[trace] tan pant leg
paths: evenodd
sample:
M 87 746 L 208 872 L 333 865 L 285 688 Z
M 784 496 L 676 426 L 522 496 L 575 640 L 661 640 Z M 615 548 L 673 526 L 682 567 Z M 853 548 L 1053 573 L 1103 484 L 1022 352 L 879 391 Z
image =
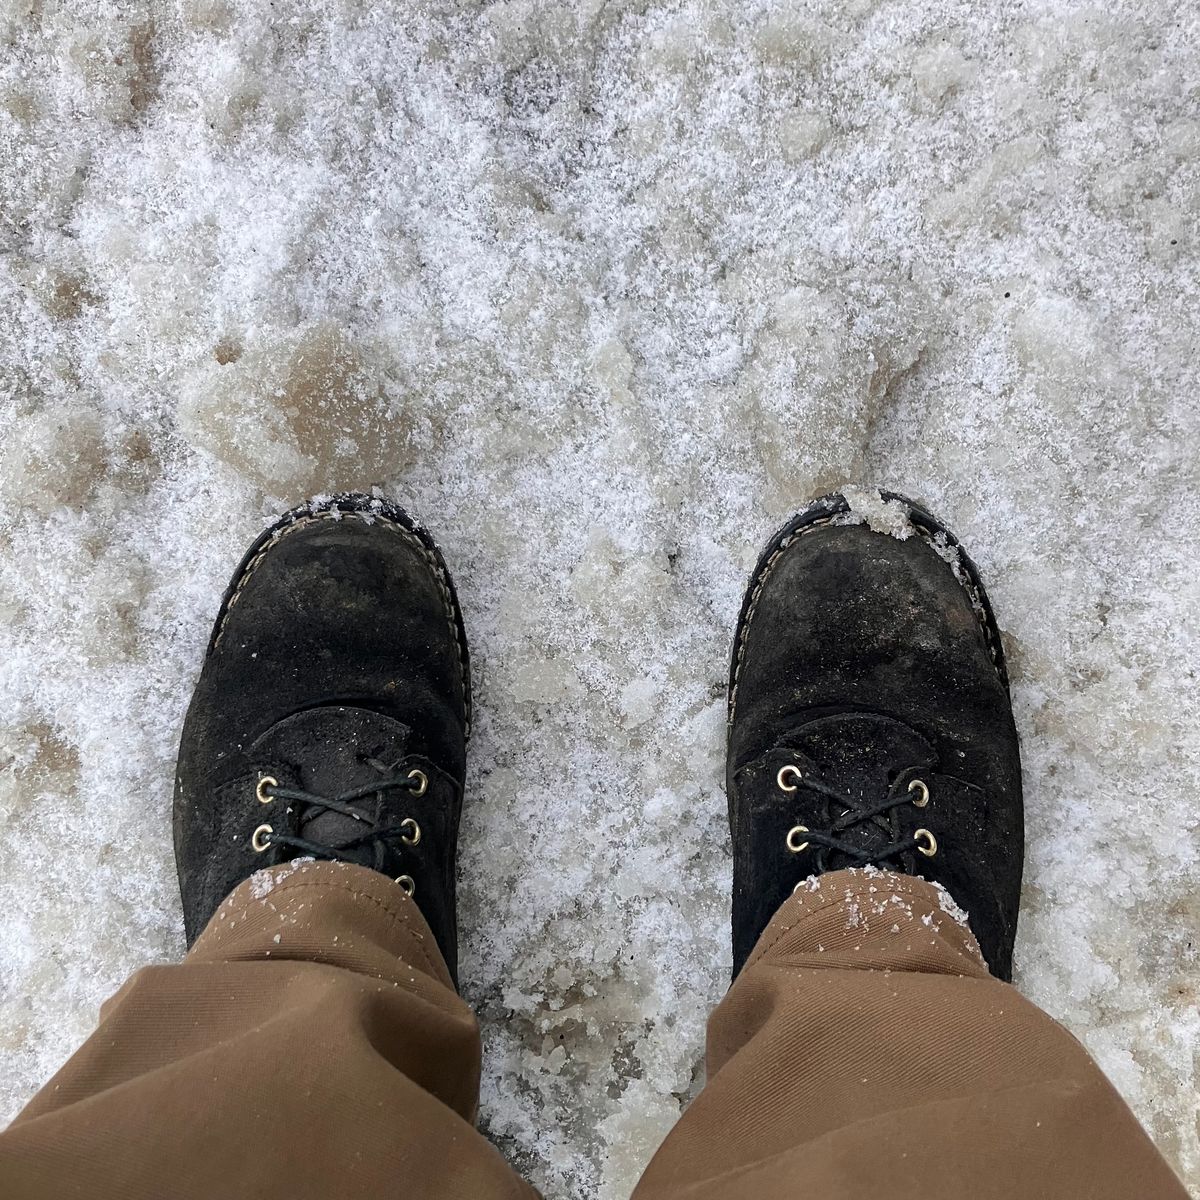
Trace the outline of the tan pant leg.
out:
M 455 990 L 431 934 L 415 904 L 387 879 L 360 867 L 322 863 L 280 867 L 246 882 L 226 901 L 181 965 L 151 967 L 136 973 L 104 1008 L 98 1030 L 0 1137 L 0 1196 L 17 1200 L 82 1197 L 92 1200 L 270 1200 L 393 1199 L 494 1200 L 534 1196 L 474 1127 L 480 1067 L 477 1021 Z
M 1076 1039 L 983 967 L 972 936 L 941 908 L 937 890 L 922 881 L 884 873 L 836 872 L 800 889 L 773 918 L 740 976 L 711 1018 L 708 1036 L 708 1084 L 660 1149 L 635 1193 L 635 1200 L 974 1200 L 1185 1200 L 1187 1195 L 1133 1116 Z

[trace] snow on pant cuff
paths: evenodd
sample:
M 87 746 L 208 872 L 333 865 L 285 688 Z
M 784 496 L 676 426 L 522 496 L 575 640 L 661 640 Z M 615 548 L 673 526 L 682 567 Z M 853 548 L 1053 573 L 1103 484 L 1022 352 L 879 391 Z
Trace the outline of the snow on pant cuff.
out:
M 800 968 L 908 971 L 987 977 L 987 966 L 962 912 L 942 887 L 919 878 L 870 867 L 835 871 L 803 881 L 768 923 L 742 973 L 759 964 Z
M 453 983 L 433 935 L 415 902 L 392 879 L 364 867 L 338 862 L 300 860 L 258 871 L 236 888 L 219 907 L 187 956 L 187 961 L 289 960 L 321 963 L 391 980 L 397 975 L 397 959 L 451 991 Z

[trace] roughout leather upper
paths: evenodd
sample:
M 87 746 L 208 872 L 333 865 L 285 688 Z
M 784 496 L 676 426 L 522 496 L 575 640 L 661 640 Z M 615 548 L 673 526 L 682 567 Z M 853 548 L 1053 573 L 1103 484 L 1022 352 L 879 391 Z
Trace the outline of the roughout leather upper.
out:
M 893 841 L 926 827 L 940 844 L 933 859 L 910 853 L 890 865 L 941 883 L 965 910 L 993 974 L 1009 979 L 1022 871 L 1023 823 L 1019 754 L 999 638 L 974 567 L 934 519 L 914 508 L 917 524 L 905 541 L 860 524 L 835 523 L 847 506 L 839 495 L 818 502 L 777 535 L 760 561 L 743 606 L 731 672 L 727 781 L 734 852 L 733 935 L 736 974 L 769 919 L 797 882 L 817 870 L 815 846 L 795 855 L 786 850 L 787 831 L 797 823 L 826 831 L 843 810 L 834 802 L 803 790 L 786 794 L 776 782 L 780 767 L 790 762 L 863 805 L 884 799 L 890 787 L 918 777 L 929 786 L 930 804 L 923 809 L 907 804 L 876 824 L 850 829 L 845 840 L 866 846 L 888 823 Z
M 424 796 L 396 790 L 358 800 L 357 809 L 387 825 L 410 815 L 421 824 L 421 843 L 390 856 L 383 869 L 413 877 L 416 899 L 455 973 L 454 869 L 469 710 L 469 680 L 466 646 L 452 584 L 434 544 L 402 511 L 366 497 L 345 496 L 290 513 L 258 540 L 235 576 L 219 615 L 182 733 L 176 785 L 175 840 L 188 943 L 198 935 L 224 896 L 255 870 L 292 855 L 282 846 L 257 854 L 250 845 L 254 828 L 278 815 L 283 801 L 262 805 L 254 794 L 259 777 L 270 774 L 282 785 L 332 797 L 382 779 L 381 767 L 423 771 L 430 781 Z M 354 819 L 327 813 L 314 816 L 304 834 L 311 840 L 336 840 L 357 834 Z

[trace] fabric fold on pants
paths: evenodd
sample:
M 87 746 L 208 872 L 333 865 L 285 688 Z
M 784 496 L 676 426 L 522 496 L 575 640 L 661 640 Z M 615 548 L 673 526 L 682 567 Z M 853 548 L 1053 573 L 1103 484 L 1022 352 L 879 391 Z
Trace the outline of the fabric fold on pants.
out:
M 474 1127 L 480 1075 L 480 1038 L 475 1016 L 459 996 L 419 909 L 394 882 L 362 867 L 325 862 L 283 865 L 254 875 L 224 902 L 181 965 L 150 967 L 135 974 L 105 1007 L 96 1032 L 0 1137 L 0 1195 L 18 1200 L 82 1197 L 99 1200 L 185 1200 L 410 1197 L 425 1200 L 513 1200 L 535 1196 Z
M 364 868 L 334 863 L 294 863 L 258 873 L 232 893 L 181 964 L 141 970 L 105 1005 L 98 1030 L 0 1137 L 0 1195 L 20 1200 L 85 1196 L 91 1200 L 411 1198 L 418 1200 L 508 1200 L 537 1197 L 475 1128 L 481 1045 L 476 1019 L 456 992 L 418 907 L 393 882 Z M 946 894 L 918 879 L 870 870 L 833 873 L 803 884 L 778 912 L 708 1026 L 708 1083 L 656 1155 L 635 1192 L 635 1200 L 781 1200 L 807 1194 L 827 1200 L 1118 1200 L 1188 1200 L 1182 1185 L 1078 1041 L 1009 986 L 992 979 Z
M 944 891 L 920 879 L 871 869 L 834 872 L 804 882 L 778 911 L 708 1025 L 707 1084 L 655 1157 L 634 1194 L 635 1200 L 783 1200 L 806 1194 L 826 1200 L 1130 1200 L 1187 1200 L 1186 1192 L 1132 1114 L 1079 1042 L 1060 1025 L 988 972 L 960 911 Z

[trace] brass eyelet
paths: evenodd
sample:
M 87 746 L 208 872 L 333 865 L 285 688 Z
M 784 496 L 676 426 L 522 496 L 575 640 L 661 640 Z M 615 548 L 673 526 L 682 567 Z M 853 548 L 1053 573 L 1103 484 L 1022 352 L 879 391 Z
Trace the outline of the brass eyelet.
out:
M 263 804 L 270 804 L 273 798 L 265 793 L 265 787 L 278 787 L 278 780 L 273 777 L 264 775 L 259 779 L 255 790 L 255 794 L 258 801 Z
M 271 843 L 265 839 L 266 835 L 273 833 L 273 827 L 269 824 L 263 824 L 256 828 L 252 836 L 251 841 L 252 846 L 255 851 L 260 853 L 265 851 L 270 847 Z
M 406 836 L 402 834 L 401 841 L 405 844 L 411 846 L 415 846 L 420 843 L 422 835 L 419 824 L 413 818 L 405 818 L 400 825 L 400 829 L 410 828 L 411 833 Z
M 413 796 L 422 796 L 426 791 L 428 787 L 428 777 L 424 772 L 418 769 L 414 769 L 409 772 L 407 778 L 418 780 L 418 786 L 413 791 Z
M 415 894 L 415 882 L 410 875 L 401 875 L 394 880 L 408 896 L 411 897 Z
M 932 832 L 924 828 L 919 828 L 914 834 L 918 851 L 924 855 L 930 857 L 936 855 L 938 848 L 938 841 Z
M 786 840 L 787 848 L 793 853 L 799 853 L 805 850 L 810 844 L 807 840 L 797 843 L 796 839 L 797 835 L 809 832 L 808 827 L 801 825 L 795 825 L 788 833 Z
M 911 792 L 916 791 L 920 794 L 912 802 L 915 807 L 923 808 L 928 805 L 930 797 L 928 786 L 922 780 L 914 779 L 909 783 L 907 791 Z
M 789 793 L 795 792 L 802 778 L 802 772 L 794 764 L 786 764 L 777 772 L 777 784 L 780 790 Z M 785 781 L 790 778 L 795 782 L 789 783 Z

